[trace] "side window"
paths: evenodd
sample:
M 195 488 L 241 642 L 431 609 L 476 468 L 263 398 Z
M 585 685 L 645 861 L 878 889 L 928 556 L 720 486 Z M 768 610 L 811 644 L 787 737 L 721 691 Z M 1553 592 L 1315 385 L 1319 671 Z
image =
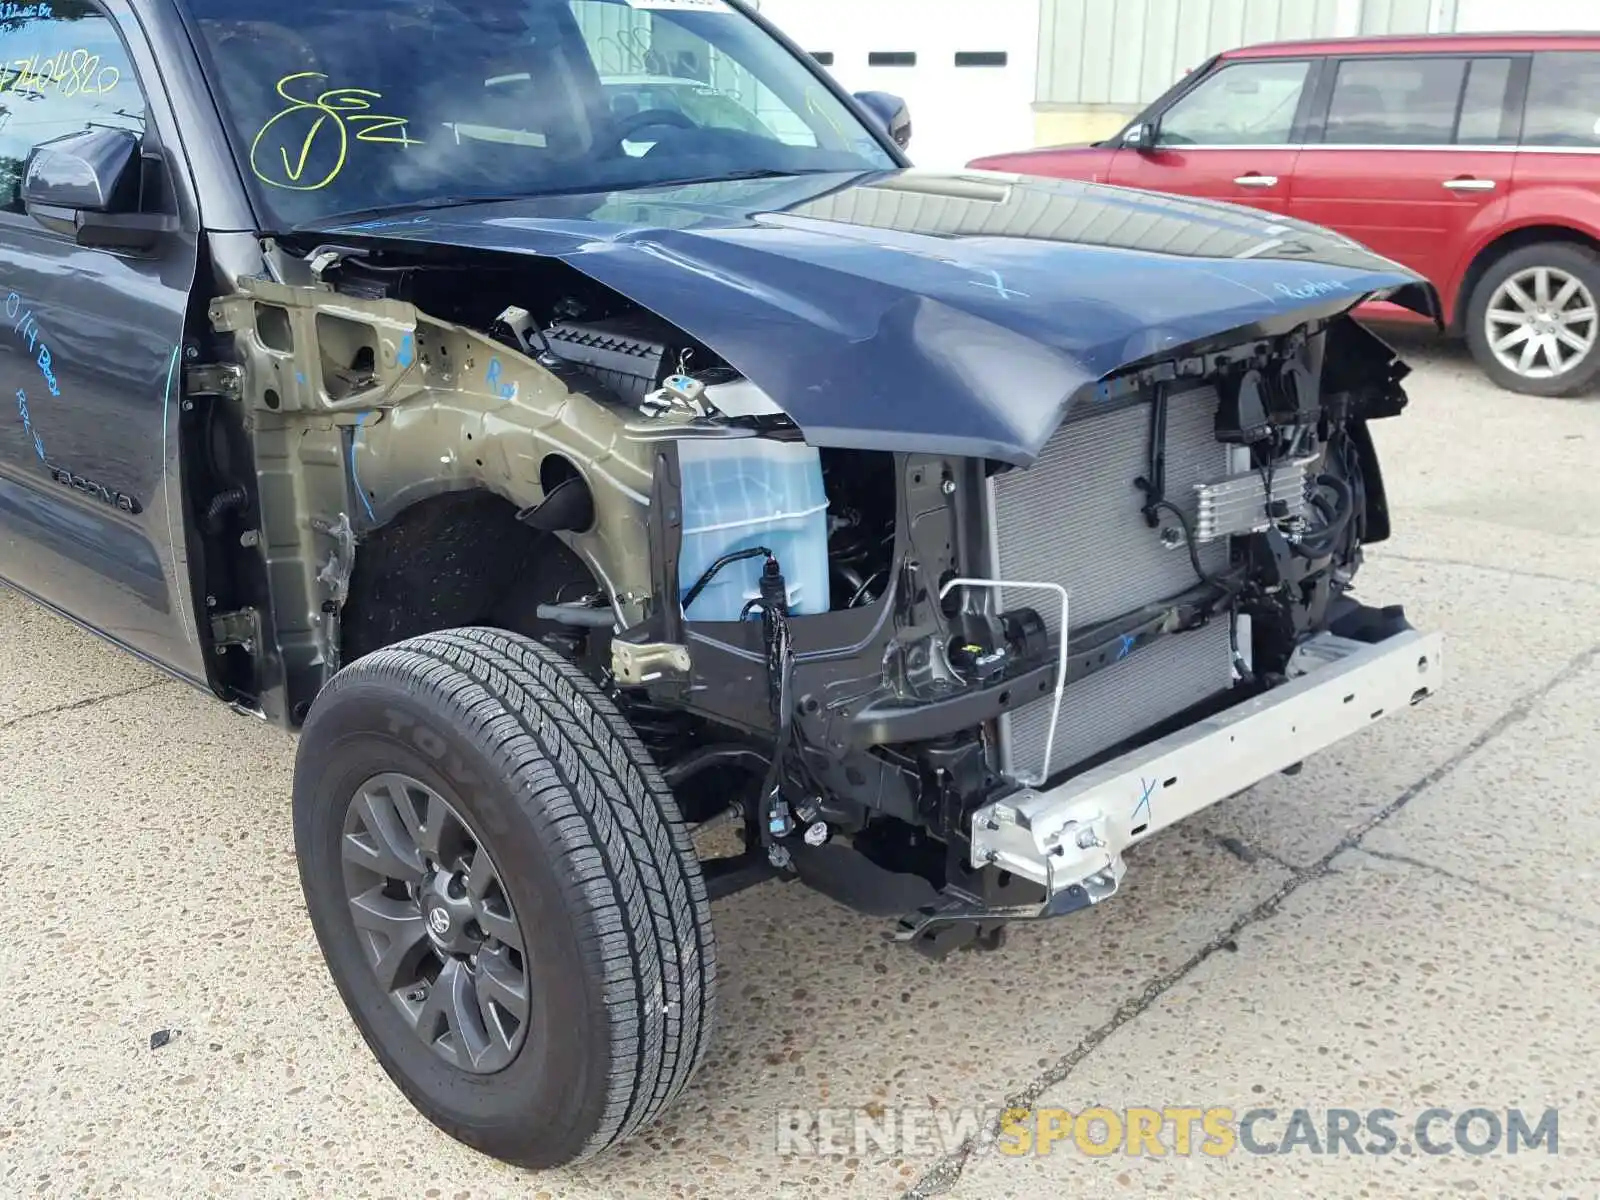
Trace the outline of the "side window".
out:
M 1448 144 L 1452 141 L 1467 59 L 1431 56 L 1401 59 L 1391 58 L 1348 59 L 1339 63 L 1324 132 L 1324 142 L 1334 144 L 1423 145 Z
M 1282 145 L 1290 142 L 1293 123 L 1309 70 L 1309 61 L 1273 61 L 1231 63 L 1216 71 L 1175 102 L 1160 119 L 1159 145 Z
M 106 16 L 86 0 L 55 0 L 51 3 L 7 3 L 0 7 L 0 210 L 23 212 L 20 195 L 23 167 L 30 151 L 39 144 L 93 127 L 117 127 L 144 134 L 145 103 L 130 62 L 114 27 Z
M 1476 58 L 1470 64 L 1455 139 L 1458 144 L 1488 145 L 1515 142 L 1515 126 L 1507 122 L 1506 99 L 1512 64 L 1511 58 Z
M 1533 55 L 1522 143 L 1529 146 L 1600 147 L 1600 52 L 1552 52 Z

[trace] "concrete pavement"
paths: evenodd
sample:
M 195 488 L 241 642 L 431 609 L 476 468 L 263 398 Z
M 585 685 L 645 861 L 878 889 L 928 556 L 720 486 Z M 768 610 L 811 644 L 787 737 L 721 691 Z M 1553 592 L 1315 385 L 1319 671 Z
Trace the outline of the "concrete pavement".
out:
M 1003 952 L 933 963 L 883 944 L 881 927 L 796 888 L 769 884 L 716 906 L 724 988 L 719 1045 L 683 1102 L 642 1139 L 582 1171 L 527 1175 L 468 1152 L 417 1117 L 368 1055 L 327 979 L 301 906 L 287 818 L 292 739 L 167 680 L 15 597 L 0 591 L 0 916 L 7 1019 L 0 1049 L 0 1187 L 6 1195 L 534 1198 L 936 1195 L 987 1197 L 1445 1194 L 1592 1196 L 1600 1190 L 1597 1009 L 1600 992 L 1600 784 L 1600 401 L 1539 401 L 1494 391 L 1459 354 L 1406 338 L 1419 367 L 1409 414 L 1377 428 L 1399 533 L 1370 554 L 1361 594 L 1407 605 L 1415 623 L 1448 631 L 1449 689 L 1424 706 L 1154 839 L 1133 854 L 1123 894 L 1086 916 L 1015 930 Z M 1170 1107 L 1396 1110 L 1402 1135 L 1424 1109 L 1559 1110 L 1559 1154 L 1254 1154 L 1091 1157 L 1065 1138 L 1047 1154 L 1007 1155 L 983 1135 L 977 1118 L 1009 1103 L 1055 1109 Z M 900 1141 L 811 1155 L 781 1131 L 794 1110 L 857 1108 Z M 149 1048 L 158 1029 L 178 1030 L 167 1046 Z M 1282 1118 L 1257 1137 L 1282 1140 Z

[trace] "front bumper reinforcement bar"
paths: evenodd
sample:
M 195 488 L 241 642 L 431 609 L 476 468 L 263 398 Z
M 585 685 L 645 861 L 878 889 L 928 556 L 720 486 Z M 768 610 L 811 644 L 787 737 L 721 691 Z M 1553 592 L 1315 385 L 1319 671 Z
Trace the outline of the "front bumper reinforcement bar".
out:
M 1036 916 L 1054 916 L 1086 907 L 1114 893 L 1124 873 L 1122 854 L 1128 847 L 1216 802 L 1228 798 L 1387 717 L 1425 699 L 1443 684 L 1443 635 L 1406 630 L 1371 645 L 1325 633 L 1309 642 L 1297 660 L 1310 669 L 1279 687 L 1093 769 L 1054 788 L 1017 790 L 975 811 L 970 829 L 973 868 L 992 866 L 1044 885 L 1049 895 Z

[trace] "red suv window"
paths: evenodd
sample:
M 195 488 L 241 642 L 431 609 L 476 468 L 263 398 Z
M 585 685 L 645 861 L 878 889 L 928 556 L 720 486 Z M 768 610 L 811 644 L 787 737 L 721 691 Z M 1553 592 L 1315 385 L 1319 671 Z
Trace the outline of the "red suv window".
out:
M 1372 143 L 1419 145 L 1450 143 L 1466 65 L 1464 58 L 1418 57 L 1404 59 L 1352 58 L 1339 62 L 1325 127 L 1324 142 L 1349 144 Z
M 1525 146 L 1580 147 L 1600 146 L 1600 52 L 1550 52 L 1535 55 L 1529 86 L 1522 141 Z
M 1338 63 L 1322 141 L 1328 144 L 1410 146 L 1458 144 L 1494 144 L 1514 141 L 1514 130 L 1505 119 L 1505 99 L 1514 61 L 1508 57 L 1480 58 L 1433 56 L 1347 58 Z
M 1167 145 L 1287 145 L 1310 65 L 1306 59 L 1242 62 L 1224 65 L 1175 102 L 1164 114 L 1160 128 L 1161 143 Z

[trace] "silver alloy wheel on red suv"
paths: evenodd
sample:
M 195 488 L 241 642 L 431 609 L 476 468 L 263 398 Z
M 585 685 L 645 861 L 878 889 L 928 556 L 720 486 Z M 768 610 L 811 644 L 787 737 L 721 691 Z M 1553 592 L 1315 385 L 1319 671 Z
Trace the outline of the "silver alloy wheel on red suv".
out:
M 1467 337 L 1475 357 L 1496 382 L 1512 391 L 1545 396 L 1573 395 L 1589 387 L 1600 373 L 1600 256 L 1586 246 L 1560 242 L 1539 244 L 1516 250 L 1491 266 L 1474 289 L 1467 318 Z

